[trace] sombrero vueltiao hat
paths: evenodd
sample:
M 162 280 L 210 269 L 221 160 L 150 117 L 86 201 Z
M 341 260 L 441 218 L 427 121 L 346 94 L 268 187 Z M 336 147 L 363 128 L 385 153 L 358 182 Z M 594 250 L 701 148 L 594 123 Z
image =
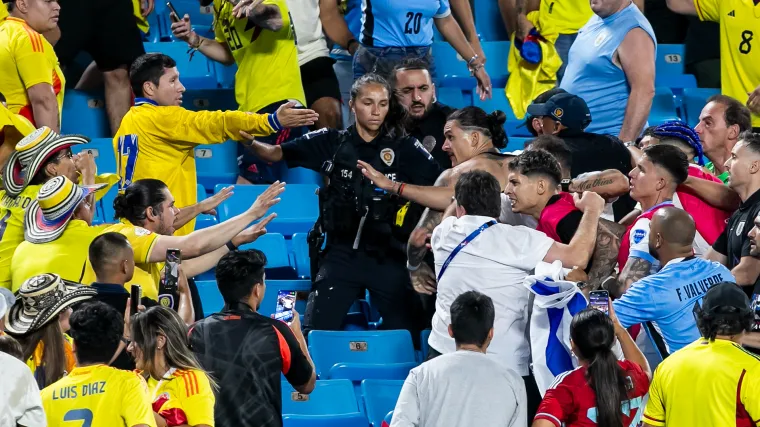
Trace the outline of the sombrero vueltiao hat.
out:
M 59 135 L 49 128 L 43 126 L 22 139 L 16 146 L 14 152 L 9 158 L 3 170 L 3 186 L 8 196 L 15 197 L 24 190 L 49 158 L 61 150 L 79 144 L 88 143 L 90 139 L 81 135 Z
M 90 287 L 63 280 L 57 274 L 42 274 L 27 279 L 21 286 L 17 294 L 17 300 L 5 316 L 5 327 L 7 332 L 14 335 L 25 335 L 36 331 L 52 321 L 57 321 L 58 314 L 65 309 L 77 303 L 97 295 L 97 291 Z
M 24 222 L 24 235 L 26 240 L 32 243 L 46 243 L 57 239 L 64 231 L 79 204 L 89 195 L 106 186 L 107 184 L 100 184 L 81 186 L 75 184 L 63 175 L 51 179 L 42 186 L 35 200 L 29 206 L 26 212 Z

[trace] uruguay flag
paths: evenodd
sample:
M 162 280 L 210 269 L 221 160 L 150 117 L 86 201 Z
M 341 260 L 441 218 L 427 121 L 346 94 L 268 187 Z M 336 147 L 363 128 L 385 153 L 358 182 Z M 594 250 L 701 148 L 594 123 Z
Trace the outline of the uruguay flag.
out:
M 532 371 L 542 396 L 551 385 L 557 375 L 575 368 L 577 363 L 571 353 L 570 340 L 570 326 L 573 316 L 587 307 L 587 301 L 574 282 L 562 281 L 554 281 L 544 276 L 528 276 L 523 284 L 533 296 L 532 312 L 530 317 L 529 330 L 529 336 L 532 358 Z

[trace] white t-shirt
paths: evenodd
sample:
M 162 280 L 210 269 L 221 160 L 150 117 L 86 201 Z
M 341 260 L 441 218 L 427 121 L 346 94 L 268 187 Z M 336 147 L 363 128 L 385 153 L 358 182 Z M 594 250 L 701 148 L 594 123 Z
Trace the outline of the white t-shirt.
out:
M 0 426 L 14 426 L 18 424 L 28 427 L 45 427 L 47 424 L 40 396 L 40 390 L 28 366 L 14 357 L 0 351 L 0 378 L 2 378 L 2 386 L 0 386 Z
M 432 330 L 429 340 L 430 347 L 443 354 L 455 352 L 455 343 L 448 333 L 451 303 L 462 293 L 473 290 L 486 294 L 493 300 L 495 310 L 494 337 L 488 349 L 505 366 L 524 376 L 529 374 L 529 345 L 525 335 L 528 318 L 528 291 L 522 284 L 526 277 L 546 255 L 554 241 L 543 233 L 524 226 L 514 226 L 503 224 L 496 224 L 486 229 L 459 252 L 451 262 L 438 283 L 436 309 L 432 322 Z M 431 242 L 437 275 L 451 251 L 476 229 L 493 218 L 481 216 L 466 215 L 460 218 L 448 217 L 433 231 Z
M 525 426 L 527 417 L 527 397 L 523 380 L 512 370 L 502 366 L 492 356 L 477 352 L 462 350 L 453 353 L 442 355 L 421 365 L 410 372 L 405 382 L 395 407 L 391 427 L 440 427 L 487 426 L 510 427 Z
M 320 11 L 319 4 L 319 0 L 288 0 L 286 1 L 296 33 L 296 42 L 298 54 L 298 62 L 300 67 L 316 58 L 329 56 L 329 51 L 322 30 L 322 25 L 319 15 Z

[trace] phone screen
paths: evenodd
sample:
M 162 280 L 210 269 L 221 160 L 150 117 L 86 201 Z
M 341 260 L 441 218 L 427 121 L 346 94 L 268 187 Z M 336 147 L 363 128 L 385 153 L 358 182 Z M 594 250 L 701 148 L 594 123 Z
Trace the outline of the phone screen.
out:
M 605 290 L 600 291 L 591 291 L 589 298 L 589 305 L 594 308 L 598 309 L 606 314 L 609 314 L 609 292 Z
M 130 312 L 132 316 L 138 312 L 138 306 L 141 300 L 142 294 L 141 285 L 131 285 L 130 300 Z
M 296 291 L 278 291 L 276 310 L 274 315 L 276 320 L 280 320 L 290 324 L 293 318 L 293 310 L 295 306 L 296 298 Z
M 172 248 L 168 249 L 167 248 L 164 275 L 164 279 L 159 286 L 159 303 L 163 306 L 177 309 L 178 301 L 178 296 L 179 266 L 181 262 L 181 253 L 179 249 L 170 249 Z

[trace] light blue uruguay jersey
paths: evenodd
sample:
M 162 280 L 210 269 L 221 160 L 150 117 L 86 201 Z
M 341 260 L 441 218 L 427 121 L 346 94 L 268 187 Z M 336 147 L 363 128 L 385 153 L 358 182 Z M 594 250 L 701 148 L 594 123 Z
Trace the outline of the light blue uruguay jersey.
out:
M 364 46 L 375 47 L 418 47 L 431 45 L 433 40 L 433 18 L 443 18 L 451 14 L 449 0 L 362 0 L 361 41 Z
M 613 302 L 614 309 L 621 324 L 626 328 L 641 323 L 651 321 L 664 340 L 669 355 L 701 337 L 692 312 L 695 302 L 701 302 L 703 296 L 710 287 L 721 282 L 735 280 L 730 271 L 720 263 L 710 261 L 700 258 L 690 257 L 672 260 L 657 273 L 646 277 L 633 284 L 621 297 Z

